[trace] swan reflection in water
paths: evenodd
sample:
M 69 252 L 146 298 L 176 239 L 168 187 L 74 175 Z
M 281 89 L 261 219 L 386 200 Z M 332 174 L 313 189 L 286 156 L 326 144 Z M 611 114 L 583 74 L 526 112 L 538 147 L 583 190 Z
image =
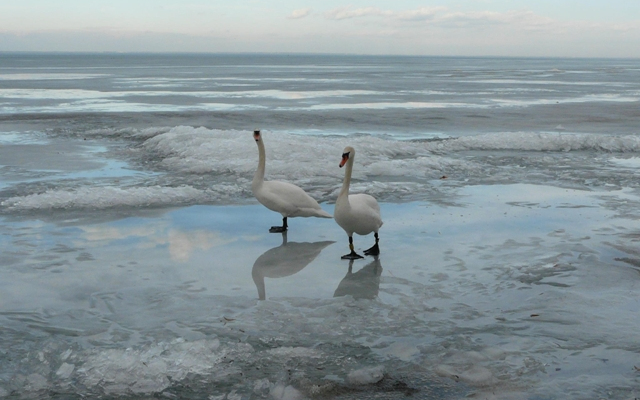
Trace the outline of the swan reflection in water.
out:
M 324 241 L 311 243 L 305 242 L 287 242 L 287 231 L 282 233 L 283 241 L 281 245 L 268 250 L 256 259 L 252 271 L 252 277 L 257 287 L 259 299 L 266 300 L 265 278 L 281 278 L 292 275 L 302 270 L 316 258 L 324 248 L 336 242 L 332 241 Z
M 350 260 L 347 274 L 339 284 L 334 294 L 335 297 L 350 295 L 356 299 L 373 299 L 378 296 L 380 283 L 380 278 L 382 271 L 382 267 L 378 256 L 374 256 L 374 260 L 355 273 L 352 272 L 354 260 Z

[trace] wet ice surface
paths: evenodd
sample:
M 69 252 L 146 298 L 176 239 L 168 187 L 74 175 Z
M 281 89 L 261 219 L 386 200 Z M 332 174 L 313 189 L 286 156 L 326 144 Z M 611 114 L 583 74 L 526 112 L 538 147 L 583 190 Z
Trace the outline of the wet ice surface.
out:
M 637 60 L 497 59 L 234 55 L 5 55 L 1 56 L 0 154 L 0 398 L 192 398 L 196 399 L 401 398 L 629 399 L 638 397 L 638 340 L 639 200 L 638 73 Z M 331 220 L 291 219 L 288 237 L 266 233 L 281 217 L 256 204 L 249 187 L 258 159 L 251 128 L 263 129 L 267 158 L 267 179 L 287 180 L 302 187 L 331 211 L 344 175 L 337 165 L 346 144 L 358 149 L 351 190 L 375 195 L 383 207 L 382 256 L 349 263 L 339 258 L 347 252 L 346 235 Z M 370 247 L 374 239 L 356 237 L 358 251 Z
M 332 220 L 292 218 L 287 238 L 266 231 L 281 218 L 261 206 L 190 206 L 119 219 L 106 212 L 102 222 L 91 222 L 76 213 L 2 219 L 1 296 L 0 396 L 64 398 L 90 396 L 209 398 L 420 398 L 633 398 L 638 396 L 638 303 L 637 295 L 640 267 L 637 190 L 588 191 L 527 184 L 466 186 L 455 190 L 453 204 L 412 203 L 382 203 L 381 257 L 350 262 L 339 259 L 347 250 L 346 236 Z M 357 251 L 370 247 L 373 237 L 354 237 Z

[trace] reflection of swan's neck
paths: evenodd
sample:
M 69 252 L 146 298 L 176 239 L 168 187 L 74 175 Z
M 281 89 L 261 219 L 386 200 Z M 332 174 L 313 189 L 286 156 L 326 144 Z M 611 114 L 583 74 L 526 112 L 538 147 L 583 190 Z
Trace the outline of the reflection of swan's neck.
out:
M 265 300 L 266 298 L 266 291 L 265 284 L 264 275 L 260 273 L 254 268 L 252 271 L 252 277 L 255 284 L 258 292 L 258 296 L 259 300 Z
M 259 153 L 259 157 L 258 166 L 253 178 L 252 185 L 252 189 L 262 184 L 264 180 L 265 170 L 265 148 L 261 137 L 257 142 Z
M 255 263 L 252 272 L 252 277 L 258 291 L 258 296 L 259 300 L 266 300 L 266 292 L 265 277 L 263 272 L 261 268 L 257 268 Z M 287 233 L 286 231 L 282 233 L 282 244 L 278 247 L 283 247 L 287 245 Z
M 345 168 L 345 175 L 342 187 L 337 200 L 343 199 L 348 202 L 348 198 L 351 178 L 355 154 L 352 154 L 347 161 Z

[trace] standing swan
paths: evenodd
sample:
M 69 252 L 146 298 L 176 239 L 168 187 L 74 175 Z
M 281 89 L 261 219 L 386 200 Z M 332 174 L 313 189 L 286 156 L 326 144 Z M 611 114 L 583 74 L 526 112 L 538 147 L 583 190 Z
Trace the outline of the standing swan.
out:
M 336 201 L 334 214 L 334 218 L 338 225 L 344 229 L 349 238 L 349 243 L 350 253 L 341 257 L 343 259 L 357 259 L 363 257 L 356 253 L 354 249 L 352 236 L 354 232 L 360 235 L 367 235 L 374 231 L 375 243 L 371 248 L 364 251 L 365 255 L 379 255 L 378 240 L 378 230 L 383 224 L 381 219 L 380 208 L 375 198 L 367 194 L 357 194 L 349 195 L 349 189 L 355 155 L 355 149 L 349 146 L 344 149 L 339 167 L 343 167 L 346 163 L 345 176 L 341 191 Z
M 323 210 L 317 202 L 299 187 L 287 182 L 273 181 L 264 181 L 265 169 L 265 147 L 259 130 L 255 130 L 253 135 L 259 150 L 259 158 L 258 167 L 255 173 L 252 183 L 252 190 L 254 195 L 259 202 L 272 211 L 279 212 L 283 217 L 283 226 L 272 226 L 269 231 L 272 233 L 284 232 L 288 230 L 287 217 L 311 217 L 332 218 L 332 216 Z

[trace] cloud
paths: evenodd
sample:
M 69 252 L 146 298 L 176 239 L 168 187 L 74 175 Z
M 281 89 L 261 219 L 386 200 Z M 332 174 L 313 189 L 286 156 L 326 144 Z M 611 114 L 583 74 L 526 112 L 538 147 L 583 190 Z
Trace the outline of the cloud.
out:
M 295 10 L 286 18 L 293 19 L 301 19 L 306 17 L 309 16 L 312 10 L 311 8 L 306 8 L 302 9 Z
M 480 11 L 476 12 L 458 12 L 446 13 L 441 16 L 435 21 L 444 25 L 449 24 L 457 26 L 489 26 L 510 25 L 518 27 L 522 29 L 545 29 L 554 26 L 561 25 L 553 19 L 538 15 L 531 11 L 526 11 L 513 10 L 505 12 Z
M 359 18 L 377 18 L 383 22 L 396 27 L 419 23 L 428 23 L 428 26 L 446 29 L 475 28 L 480 29 L 484 28 L 491 29 L 503 27 L 513 29 L 517 31 L 537 30 L 552 33 L 562 32 L 568 29 L 593 29 L 593 24 L 561 22 L 535 13 L 528 10 L 512 10 L 503 12 L 487 11 L 472 11 L 464 12 L 452 11 L 445 6 L 425 7 L 401 11 L 386 10 L 374 7 L 355 8 L 348 6 L 332 9 L 324 14 L 326 19 L 338 21 Z
M 185 232 L 173 229 L 169 231 L 168 238 L 169 250 L 172 260 L 182 262 L 187 262 L 196 250 L 207 250 L 213 247 L 224 245 L 235 241 L 237 239 L 227 238 L 223 238 L 219 233 L 201 230 Z
M 85 234 L 86 241 L 103 241 L 110 242 L 135 237 L 143 238 L 144 237 L 152 237 L 157 231 L 158 227 L 154 226 L 144 226 L 133 228 L 128 227 L 124 229 L 114 227 L 94 226 L 96 227 L 89 226 L 81 228 Z
M 421 21 L 433 19 L 436 15 L 438 13 L 446 10 L 446 7 L 422 7 L 414 10 L 400 11 L 383 10 L 376 7 L 353 8 L 350 6 L 336 8 L 325 13 L 325 18 L 333 20 L 342 20 L 355 18 L 374 17 L 379 17 L 404 21 Z
M 430 20 L 434 19 L 439 12 L 446 11 L 446 7 L 423 7 L 418 9 L 405 11 L 396 13 L 395 16 L 397 19 L 407 21 L 419 21 Z
M 358 8 L 354 9 L 350 6 L 346 7 L 341 7 L 328 11 L 325 15 L 326 19 L 340 20 L 364 17 L 379 16 L 384 16 L 388 17 L 393 16 L 394 12 L 382 10 L 378 8 L 374 7 Z
M 167 229 L 167 223 L 161 222 L 144 226 L 120 228 L 111 226 L 90 226 L 81 228 L 84 232 L 86 240 L 90 242 L 99 242 L 98 246 L 104 246 L 108 243 L 125 240 L 129 240 L 139 248 L 144 249 L 155 248 L 161 246 L 168 246 L 169 253 L 172 260 L 180 262 L 187 262 L 195 251 L 204 251 L 236 241 L 238 238 L 224 237 L 218 232 L 202 230 L 186 231 L 175 229 Z

